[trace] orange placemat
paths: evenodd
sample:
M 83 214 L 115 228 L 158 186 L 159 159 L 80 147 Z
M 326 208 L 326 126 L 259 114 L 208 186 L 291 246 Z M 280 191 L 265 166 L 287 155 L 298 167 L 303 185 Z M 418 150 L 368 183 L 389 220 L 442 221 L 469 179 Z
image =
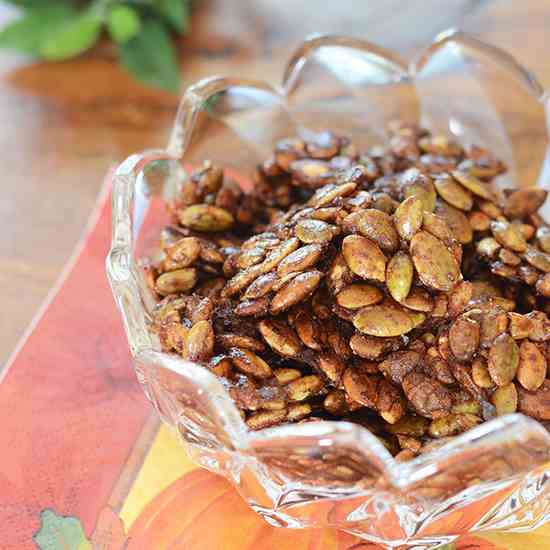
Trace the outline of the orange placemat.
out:
M 303 550 L 372 550 L 378 547 L 334 530 L 290 531 L 270 527 L 245 505 L 235 490 L 222 478 L 193 466 L 171 431 L 161 426 L 135 380 L 125 337 L 104 273 L 104 261 L 110 241 L 110 201 L 106 189 L 100 197 L 87 232 L 51 296 L 4 371 L 0 391 L 0 450 L 0 549 L 5 550 L 41 549 L 46 550 L 165 550 Z M 467 536 L 447 547 L 457 549 L 541 550 L 550 548 L 550 526 L 530 534 Z

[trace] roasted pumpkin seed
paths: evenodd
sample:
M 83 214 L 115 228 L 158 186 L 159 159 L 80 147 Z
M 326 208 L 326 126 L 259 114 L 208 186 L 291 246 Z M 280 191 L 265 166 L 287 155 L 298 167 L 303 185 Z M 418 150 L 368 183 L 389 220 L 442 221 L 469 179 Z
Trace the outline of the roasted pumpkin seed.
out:
M 438 239 L 429 233 L 420 230 L 411 240 L 411 254 L 414 265 L 422 282 L 426 285 L 434 289 L 448 292 L 453 289 L 460 277 L 460 270 L 454 257 L 447 247 Z
M 414 196 L 410 196 L 401 203 L 394 213 L 394 222 L 397 230 L 402 239 L 410 240 L 413 236 L 421 227 L 423 219 L 423 213 L 424 209 L 422 200 Z
M 457 208 L 464 211 L 471 211 L 473 204 L 473 198 L 470 192 L 462 186 L 457 183 L 452 177 L 446 174 L 444 174 L 434 179 L 434 184 L 438 194 L 448 203 Z
M 512 337 L 505 333 L 497 337 L 490 349 L 488 360 L 488 367 L 490 375 L 497 386 L 504 386 L 510 383 L 516 375 L 519 363 L 519 349 Z
M 216 232 L 228 230 L 234 225 L 234 217 L 230 212 L 222 208 L 206 204 L 195 204 L 178 213 L 178 217 L 180 224 L 193 230 L 204 232 Z
M 391 295 L 397 302 L 402 302 L 408 295 L 410 291 L 413 279 L 414 269 L 412 261 L 410 257 L 407 253 L 400 251 L 395 254 L 389 261 L 386 272 L 386 284 Z
M 385 278 L 386 258 L 376 243 L 364 237 L 357 235 L 350 235 L 343 240 L 342 247 L 343 256 L 350 270 L 357 275 L 365 279 L 370 279 L 383 282 Z

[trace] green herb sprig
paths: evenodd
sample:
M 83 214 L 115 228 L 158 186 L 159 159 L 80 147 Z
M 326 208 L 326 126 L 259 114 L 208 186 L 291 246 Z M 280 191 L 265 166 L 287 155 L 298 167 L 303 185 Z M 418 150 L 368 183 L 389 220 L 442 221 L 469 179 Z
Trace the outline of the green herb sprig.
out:
M 98 41 L 102 32 L 106 31 L 117 46 L 119 60 L 127 70 L 143 83 L 177 93 L 180 85 L 180 74 L 177 54 L 172 39 L 172 33 L 185 34 L 189 31 L 190 14 L 192 0 L 91 0 L 84 2 L 76 0 L 7 0 L 22 9 L 21 17 L 0 30 L 0 48 L 14 49 L 46 60 L 59 61 L 74 58 L 88 50 Z

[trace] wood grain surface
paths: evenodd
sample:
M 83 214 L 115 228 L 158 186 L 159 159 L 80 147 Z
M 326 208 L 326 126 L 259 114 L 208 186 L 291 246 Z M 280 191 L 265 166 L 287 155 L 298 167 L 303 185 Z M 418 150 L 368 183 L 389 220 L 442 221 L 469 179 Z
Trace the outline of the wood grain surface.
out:
M 2 177 L 2 197 L 0 201 L 0 294 L 2 301 L 0 320 L 0 366 L 4 362 L 60 273 L 84 227 L 105 174 L 112 165 L 132 152 L 165 144 L 177 103 L 177 98 L 139 86 L 117 66 L 110 45 L 104 44 L 83 58 L 66 63 L 48 64 L 7 52 L 0 52 L 0 101 Z M 511 51 L 537 74 L 544 85 L 550 88 L 550 58 L 547 54 L 550 31 L 550 0 L 501 1 L 461 0 L 384 1 L 342 0 L 335 2 L 280 0 L 202 0 L 193 18 L 193 35 L 181 41 L 183 86 L 211 74 L 236 75 L 265 79 L 273 83 L 280 82 L 285 60 L 304 36 L 312 32 L 345 33 L 368 39 L 386 47 L 397 48 L 407 55 L 428 43 L 435 34 L 449 27 L 460 27 Z M 0 3 L 0 21 L 8 20 L 14 12 Z

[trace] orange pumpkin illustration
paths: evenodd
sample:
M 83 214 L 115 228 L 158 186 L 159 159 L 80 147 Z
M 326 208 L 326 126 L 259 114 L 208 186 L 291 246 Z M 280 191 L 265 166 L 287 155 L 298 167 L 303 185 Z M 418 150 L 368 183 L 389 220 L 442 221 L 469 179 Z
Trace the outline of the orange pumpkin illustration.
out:
M 180 478 L 150 502 L 132 525 L 128 534 L 127 550 L 243 550 L 380 550 L 380 546 L 362 541 L 348 534 L 332 529 L 297 530 L 276 528 L 269 525 L 259 516 L 249 508 L 237 491 L 223 478 L 204 470 L 194 470 Z M 500 550 L 493 543 L 474 536 L 465 536 L 447 546 L 453 550 Z

